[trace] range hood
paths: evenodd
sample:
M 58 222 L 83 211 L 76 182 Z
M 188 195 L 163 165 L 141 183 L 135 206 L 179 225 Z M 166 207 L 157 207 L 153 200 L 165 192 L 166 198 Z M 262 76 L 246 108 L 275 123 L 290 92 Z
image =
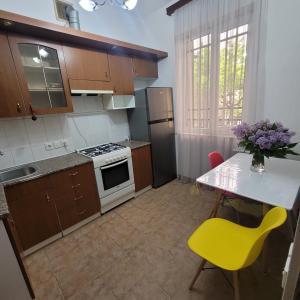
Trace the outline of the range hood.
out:
M 115 92 L 112 90 L 96 90 L 76 89 L 71 89 L 71 95 L 76 96 L 90 96 L 106 94 L 111 95 Z
M 114 93 L 113 88 L 112 82 L 97 81 L 89 80 L 77 80 L 69 79 L 69 83 L 71 94 L 74 96 L 83 96 L 88 95 L 86 96 L 105 95 L 111 95 Z

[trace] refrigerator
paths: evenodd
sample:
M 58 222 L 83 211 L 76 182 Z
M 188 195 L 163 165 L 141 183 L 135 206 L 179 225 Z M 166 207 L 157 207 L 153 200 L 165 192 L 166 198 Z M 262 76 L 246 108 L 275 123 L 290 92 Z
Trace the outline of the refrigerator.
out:
M 153 187 L 156 188 L 176 178 L 176 160 L 175 139 L 174 122 L 172 88 L 151 87 L 141 90 L 135 91 L 135 108 L 127 110 L 129 126 L 130 128 L 130 136 L 132 140 L 143 141 L 147 141 L 151 142 L 153 177 Z

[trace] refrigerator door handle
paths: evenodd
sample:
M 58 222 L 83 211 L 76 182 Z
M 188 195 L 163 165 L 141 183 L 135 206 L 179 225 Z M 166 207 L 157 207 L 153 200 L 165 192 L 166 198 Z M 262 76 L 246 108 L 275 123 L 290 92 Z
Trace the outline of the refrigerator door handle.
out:
M 161 119 L 152 121 L 148 121 L 148 123 L 149 125 L 154 124 L 166 122 L 170 122 L 173 121 L 173 118 L 163 118 L 165 119 Z

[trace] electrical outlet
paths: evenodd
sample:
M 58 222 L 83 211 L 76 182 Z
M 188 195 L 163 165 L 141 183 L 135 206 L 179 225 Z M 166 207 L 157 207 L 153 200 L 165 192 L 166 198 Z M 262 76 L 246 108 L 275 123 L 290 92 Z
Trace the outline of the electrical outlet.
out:
M 52 142 L 48 142 L 44 144 L 46 152 L 47 151 L 49 151 L 54 149 L 53 143 Z

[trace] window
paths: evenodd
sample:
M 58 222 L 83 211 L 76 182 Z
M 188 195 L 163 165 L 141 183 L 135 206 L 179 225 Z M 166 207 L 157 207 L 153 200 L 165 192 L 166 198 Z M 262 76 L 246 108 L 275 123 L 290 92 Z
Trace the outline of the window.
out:
M 219 132 L 228 132 L 231 127 L 241 122 L 242 117 L 244 90 L 248 25 L 247 24 L 222 32 L 218 35 L 209 34 L 193 40 L 193 99 L 189 122 L 192 122 L 192 127 L 204 131 L 213 129 Z

